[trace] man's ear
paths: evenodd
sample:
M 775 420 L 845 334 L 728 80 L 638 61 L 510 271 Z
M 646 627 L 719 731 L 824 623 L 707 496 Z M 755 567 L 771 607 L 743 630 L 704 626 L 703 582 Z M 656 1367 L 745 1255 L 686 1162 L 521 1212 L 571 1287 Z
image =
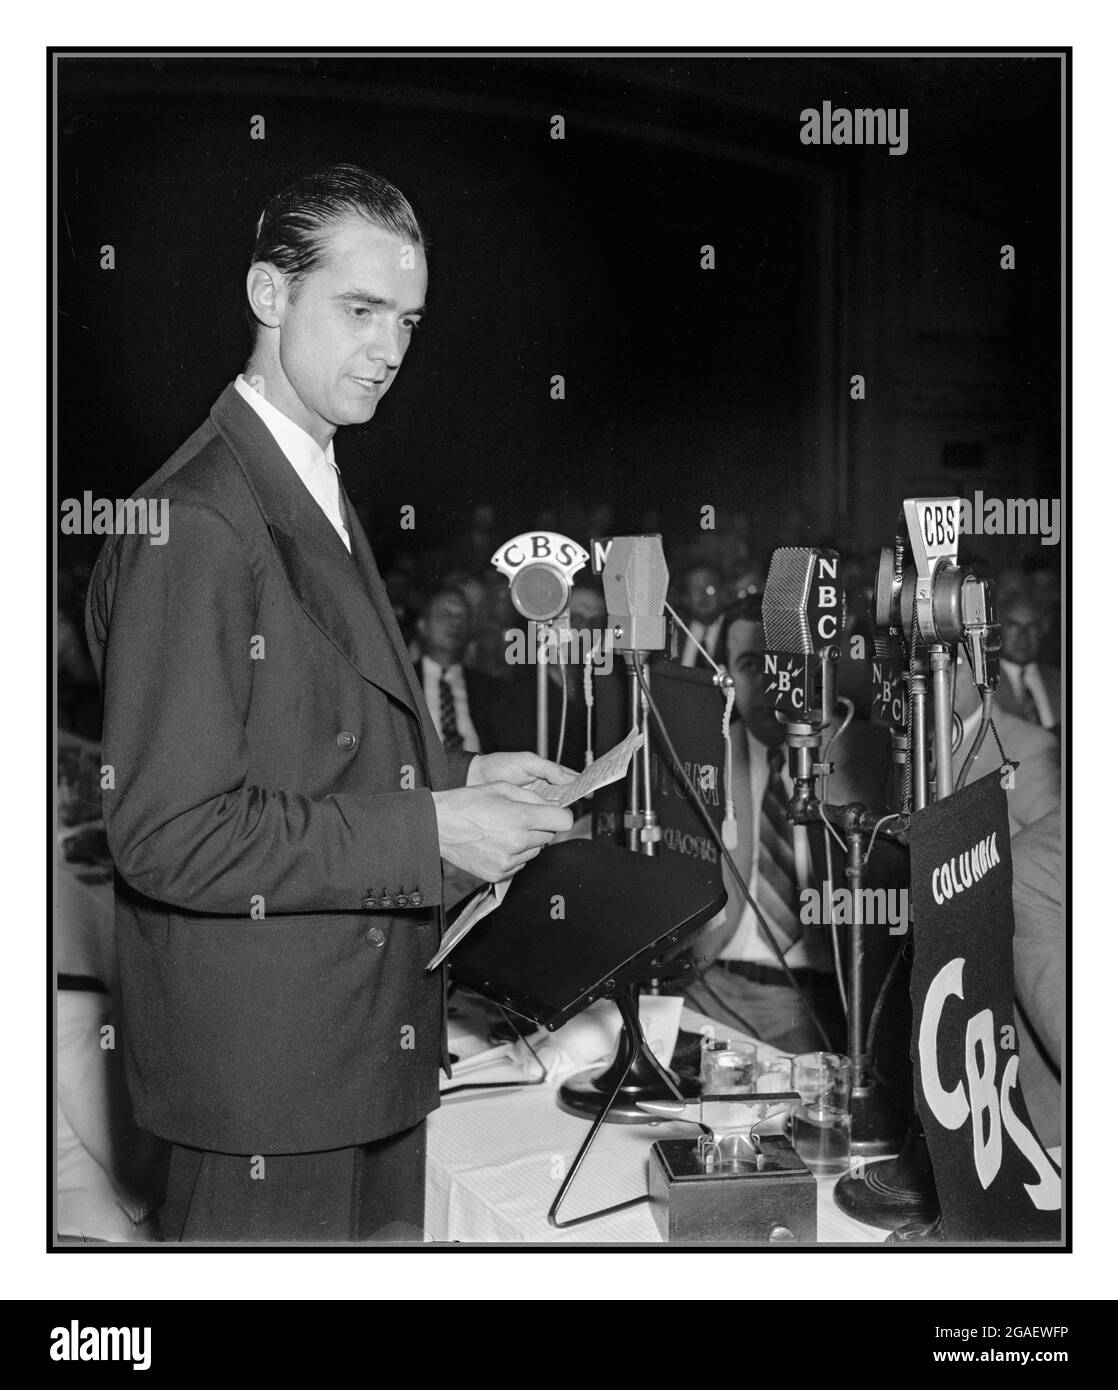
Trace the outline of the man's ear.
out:
M 274 328 L 280 325 L 288 296 L 288 278 L 270 262 L 256 262 L 249 268 L 246 281 L 246 291 L 249 305 L 256 319 L 265 326 Z

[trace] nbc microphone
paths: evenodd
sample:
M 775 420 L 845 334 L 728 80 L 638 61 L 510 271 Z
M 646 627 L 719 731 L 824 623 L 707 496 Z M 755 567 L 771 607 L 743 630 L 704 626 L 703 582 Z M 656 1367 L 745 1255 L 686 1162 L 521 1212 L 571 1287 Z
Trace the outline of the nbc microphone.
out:
M 821 731 L 830 721 L 833 707 L 835 667 L 845 620 L 844 597 L 839 575 L 839 557 L 836 551 L 805 547 L 787 547 L 774 551 L 761 604 L 766 649 L 764 657 L 764 696 L 785 728 L 790 768 L 799 796 L 813 797 L 815 754 L 821 744 Z

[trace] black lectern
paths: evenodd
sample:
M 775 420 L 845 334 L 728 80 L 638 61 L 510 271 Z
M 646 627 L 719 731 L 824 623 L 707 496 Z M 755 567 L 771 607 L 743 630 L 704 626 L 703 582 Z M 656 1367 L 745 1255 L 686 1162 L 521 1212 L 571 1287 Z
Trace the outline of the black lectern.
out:
M 573 1225 L 647 1201 L 644 1195 L 601 1211 L 560 1223 L 557 1213 L 604 1119 L 618 1114 L 618 1102 L 632 1089 L 635 1118 L 647 1124 L 649 1115 L 635 1106 L 635 1094 L 647 1099 L 652 1081 L 663 1085 L 665 1095 L 680 1097 L 677 1080 L 652 1053 L 640 1029 L 637 982 L 655 975 L 657 960 L 677 948 L 725 904 L 726 892 L 701 865 L 646 856 L 583 840 L 560 843 L 545 850 L 516 875 L 501 907 L 479 923 L 452 954 L 455 980 L 553 1031 L 599 998 L 612 998 L 621 1013 L 623 1027 L 617 1058 L 582 1086 L 593 1102 L 594 1120 L 548 1214 L 553 1226 Z

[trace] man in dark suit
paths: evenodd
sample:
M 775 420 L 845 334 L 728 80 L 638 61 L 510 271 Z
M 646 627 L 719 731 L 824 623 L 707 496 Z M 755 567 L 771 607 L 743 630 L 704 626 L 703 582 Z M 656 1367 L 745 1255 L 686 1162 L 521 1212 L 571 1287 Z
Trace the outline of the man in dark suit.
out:
M 714 565 L 704 560 L 697 560 L 689 564 L 680 575 L 678 599 L 681 617 L 687 626 L 689 635 L 683 642 L 679 657 L 681 664 L 688 668 L 705 664 L 699 650 L 701 646 L 710 655 L 718 641 L 722 620 L 719 611 L 722 605 L 722 575 Z
M 245 374 L 224 390 L 205 423 L 136 495 L 170 502 L 166 544 L 126 533 L 109 538 L 88 593 L 87 631 L 104 694 L 105 825 L 118 872 L 116 918 L 127 1079 L 138 1123 L 173 1143 L 165 1224 L 170 1239 L 201 1241 L 356 1240 L 417 1236 L 423 1225 L 424 1116 L 438 1105 L 437 1068 L 445 1059 L 443 978 L 424 969 L 441 936 L 444 861 L 488 881 L 510 876 L 572 819 L 543 800 L 536 787 L 572 775 L 528 753 L 475 757 L 440 746 L 372 555 L 334 468 L 332 438 L 338 426 L 368 421 L 397 374 L 424 305 L 427 275 L 422 235 L 410 205 L 391 184 L 350 166 L 335 166 L 301 180 L 272 199 L 261 218 L 246 287 L 257 336 Z
M 501 684 L 489 676 L 463 665 L 463 656 L 471 636 L 470 605 L 463 591 L 447 585 L 429 597 L 415 626 L 421 657 L 415 668 L 428 710 L 445 749 L 463 748 L 468 752 L 491 751 L 497 747 L 492 726 L 492 708 L 502 692 Z
M 1038 606 L 1028 593 L 1017 591 L 1009 594 L 1000 605 L 1002 644 L 1000 655 L 1001 678 L 995 697 L 998 707 L 1009 714 L 1057 734 L 1061 723 L 1061 689 L 1060 670 L 1038 660 L 1045 626 Z

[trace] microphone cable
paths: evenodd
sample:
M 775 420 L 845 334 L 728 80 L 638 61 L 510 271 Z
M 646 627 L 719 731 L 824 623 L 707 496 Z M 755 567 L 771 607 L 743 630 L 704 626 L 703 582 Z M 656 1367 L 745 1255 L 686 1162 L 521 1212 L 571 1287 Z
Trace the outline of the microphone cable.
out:
M 974 740 L 954 785 L 954 792 L 958 793 L 965 785 L 988 732 L 992 733 L 1002 761 L 1002 766 L 1011 766 L 1014 771 L 1021 765 L 1009 759 L 1001 742 L 993 716 L 994 690 L 988 687 L 981 690 L 982 714 L 981 721 Z M 974 662 L 970 651 L 964 643 L 963 650 L 973 678 L 975 677 Z
M 639 684 L 654 718 L 677 777 L 685 788 L 708 832 L 722 853 L 724 862 L 728 864 L 745 902 L 753 910 L 766 942 L 777 958 L 784 973 L 827 1050 L 833 1051 L 833 1045 L 827 1032 L 790 968 L 770 926 L 758 907 L 740 870 L 727 849 L 721 836 L 707 810 L 688 778 L 650 689 L 641 661 L 637 659 L 634 664 Z
M 568 674 L 567 667 L 562 663 L 561 654 L 556 668 L 560 676 L 562 688 L 561 713 L 558 740 L 558 746 L 554 761 L 561 764 L 562 760 L 563 746 L 565 742 L 569 701 Z
M 702 644 L 694 636 L 672 606 L 665 600 L 665 608 L 672 618 L 675 624 L 687 641 L 693 641 L 698 651 L 716 672 L 721 669 L 718 664 Z

